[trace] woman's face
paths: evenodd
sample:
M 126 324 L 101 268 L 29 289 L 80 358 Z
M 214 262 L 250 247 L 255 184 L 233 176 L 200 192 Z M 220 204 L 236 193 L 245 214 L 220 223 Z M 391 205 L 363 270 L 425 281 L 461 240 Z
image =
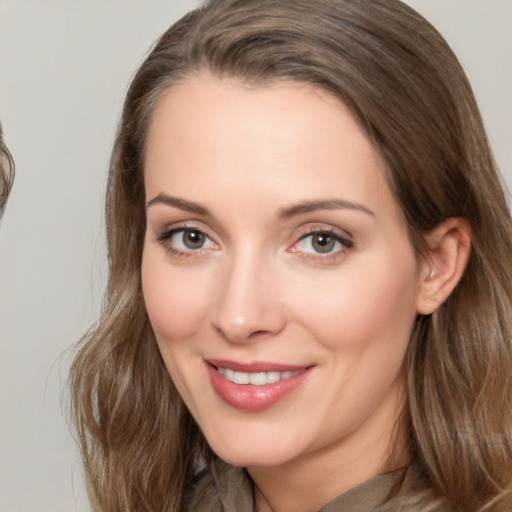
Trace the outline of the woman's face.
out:
M 147 222 L 142 268 L 144 298 L 161 354 L 177 388 L 213 450 L 226 461 L 241 466 L 272 466 L 328 454 L 356 459 L 370 452 L 385 454 L 391 431 L 404 400 L 402 363 L 414 321 L 423 272 L 411 246 L 399 208 L 386 183 L 384 163 L 346 107 L 328 94 L 293 82 L 254 87 L 229 79 L 217 79 L 203 73 L 169 89 L 156 110 L 149 129 L 145 167 Z

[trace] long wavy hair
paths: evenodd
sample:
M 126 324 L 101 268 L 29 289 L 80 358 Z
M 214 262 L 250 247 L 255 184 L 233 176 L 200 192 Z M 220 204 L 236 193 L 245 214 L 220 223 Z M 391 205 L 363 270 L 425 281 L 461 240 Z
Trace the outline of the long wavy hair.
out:
M 106 202 L 106 224 L 110 273 L 101 319 L 80 343 L 70 375 L 73 417 L 82 452 L 91 502 L 95 512 L 179 511 L 186 509 L 187 492 L 198 466 L 214 457 L 177 392 L 161 359 L 142 298 L 140 269 L 145 226 L 143 173 L 145 143 L 149 121 L 165 90 L 201 70 L 258 85 L 278 81 L 306 83 L 329 92 L 349 107 L 386 163 L 388 183 L 406 219 L 411 241 L 420 259 L 424 253 L 425 235 L 448 217 L 463 217 L 471 228 L 472 249 L 468 266 L 456 290 L 434 314 L 417 318 L 406 357 L 407 397 L 402 422 L 409 434 L 411 452 L 420 465 L 434 497 L 428 511 L 440 505 L 457 512 L 512 511 L 512 225 L 503 189 L 470 85 L 455 55 L 437 31 L 421 15 L 397 0 L 210 0 L 178 21 L 160 37 L 130 84 L 112 154 Z
M 13 158 L 6 145 L 3 138 L 3 131 L 0 123 L 0 219 L 4 211 L 13 183 L 15 170 Z

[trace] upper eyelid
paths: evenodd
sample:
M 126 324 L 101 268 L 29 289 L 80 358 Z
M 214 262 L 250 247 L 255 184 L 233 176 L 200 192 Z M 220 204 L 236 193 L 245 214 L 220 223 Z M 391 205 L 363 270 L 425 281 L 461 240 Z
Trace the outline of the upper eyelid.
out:
M 190 216 L 185 214 L 184 216 L 179 215 L 178 217 L 159 216 L 147 217 L 147 228 L 158 236 L 160 233 L 169 232 L 173 230 L 181 228 L 186 229 L 196 229 L 202 232 L 217 243 L 220 244 L 220 241 L 226 238 L 226 233 L 221 226 L 216 223 L 212 223 L 200 218 L 196 218 L 196 215 Z
M 345 249 L 349 249 L 353 248 L 354 244 L 353 240 L 351 238 L 340 235 L 333 231 L 327 230 L 315 230 L 311 232 L 306 233 L 298 238 L 292 245 L 292 247 L 298 244 L 302 241 L 311 236 L 318 234 L 324 233 L 335 240 L 342 245 Z
M 317 224 L 313 223 L 312 225 L 306 226 L 300 230 L 299 229 L 298 240 L 310 235 L 317 233 L 326 233 L 334 235 L 336 237 L 353 243 L 354 238 L 352 234 L 346 230 L 341 228 L 330 225 L 324 224 Z
M 211 231 L 206 227 L 202 223 L 194 221 L 184 221 L 168 224 L 164 228 L 153 229 L 153 230 L 157 237 L 167 234 L 169 235 L 183 230 L 194 230 L 198 231 L 211 238 Z

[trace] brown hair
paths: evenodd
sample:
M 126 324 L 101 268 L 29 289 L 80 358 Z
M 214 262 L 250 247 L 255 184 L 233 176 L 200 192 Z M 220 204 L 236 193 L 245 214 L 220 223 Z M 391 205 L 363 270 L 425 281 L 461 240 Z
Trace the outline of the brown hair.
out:
M 187 488 L 199 463 L 213 456 L 176 391 L 161 358 L 146 313 L 141 289 L 140 270 L 144 231 L 144 146 L 149 119 L 165 89 L 203 68 L 218 76 L 236 77 L 255 84 L 278 80 L 308 83 L 332 93 L 350 108 L 387 163 L 389 183 L 407 221 L 412 242 L 421 258 L 425 234 L 449 217 L 463 217 L 472 229 L 472 252 L 466 271 L 454 293 L 432 316 L 419 317 L 413 332 L 405 364 L 408 377 L 407 402 L 403 419 L 410 433 L 411 451 L 422 467 L 438 503 L 463 512 L 512 509 L 512 342 L 512 226 L 504 195 L 472 91 L 460 64 L 440 34 L 416 12 L 397 0 L 212 0 L 184 17 L 163 34 L 135 76 L 129 88 L 111 160 L 106 209 L 108 252 L 110 275 L 101 321 L 83 340 L 71 370 L 72 404 L 93 506 L 97 511 L 178 511 L 184 508 Z
M 0 217 L 1 217 L 5 208 L 14 180 L 14 162 L 12 156 L 4 142 L 3 137 L 3 131 L 0 123 Z

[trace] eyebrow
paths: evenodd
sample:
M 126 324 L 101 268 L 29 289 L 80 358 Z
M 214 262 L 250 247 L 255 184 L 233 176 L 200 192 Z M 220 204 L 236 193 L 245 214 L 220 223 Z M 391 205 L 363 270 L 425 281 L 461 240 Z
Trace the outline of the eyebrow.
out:
M 171 196 L 161 193 L 156 196 L 147 203 L 146 208 L 150 207 L 157 204 L 161 204 L 181 209 L 182 210 L 201 215 L 210 215 L 210 212 L 204 207 L 190 201 L 184 199 Z
M 341 199 L 328 199 L 324 200 L 320 200 L 306 201 L 287 207 L 280 209 L 277 216 L 282 219 L 287 219 L 294 216 L 318 210 L 332 210 L 347 209 L 360 211 L 369 215 L 375 217 L 375 213 L 366 207 L 360 204 Z
M 319 200 L 305 201 L 286 207 L 280 209 L 277 216 L 281 219 L 288 219 L 294 216 L 307 213 L 318 210 L 334 210 L 347 209 L 360 211 L 369 215 L 375 217 L 375 213 L 366 207 L 360 204 L 341 199 L 328 199 L 324 200 Z M 196 203 L 181 198 L 175 197 L 162 193 L 160 193 L 148 202 L 146 206 L 148 208 L 157 204 L 162 204 L 200 215 L 212 216 L 208 209 Z

